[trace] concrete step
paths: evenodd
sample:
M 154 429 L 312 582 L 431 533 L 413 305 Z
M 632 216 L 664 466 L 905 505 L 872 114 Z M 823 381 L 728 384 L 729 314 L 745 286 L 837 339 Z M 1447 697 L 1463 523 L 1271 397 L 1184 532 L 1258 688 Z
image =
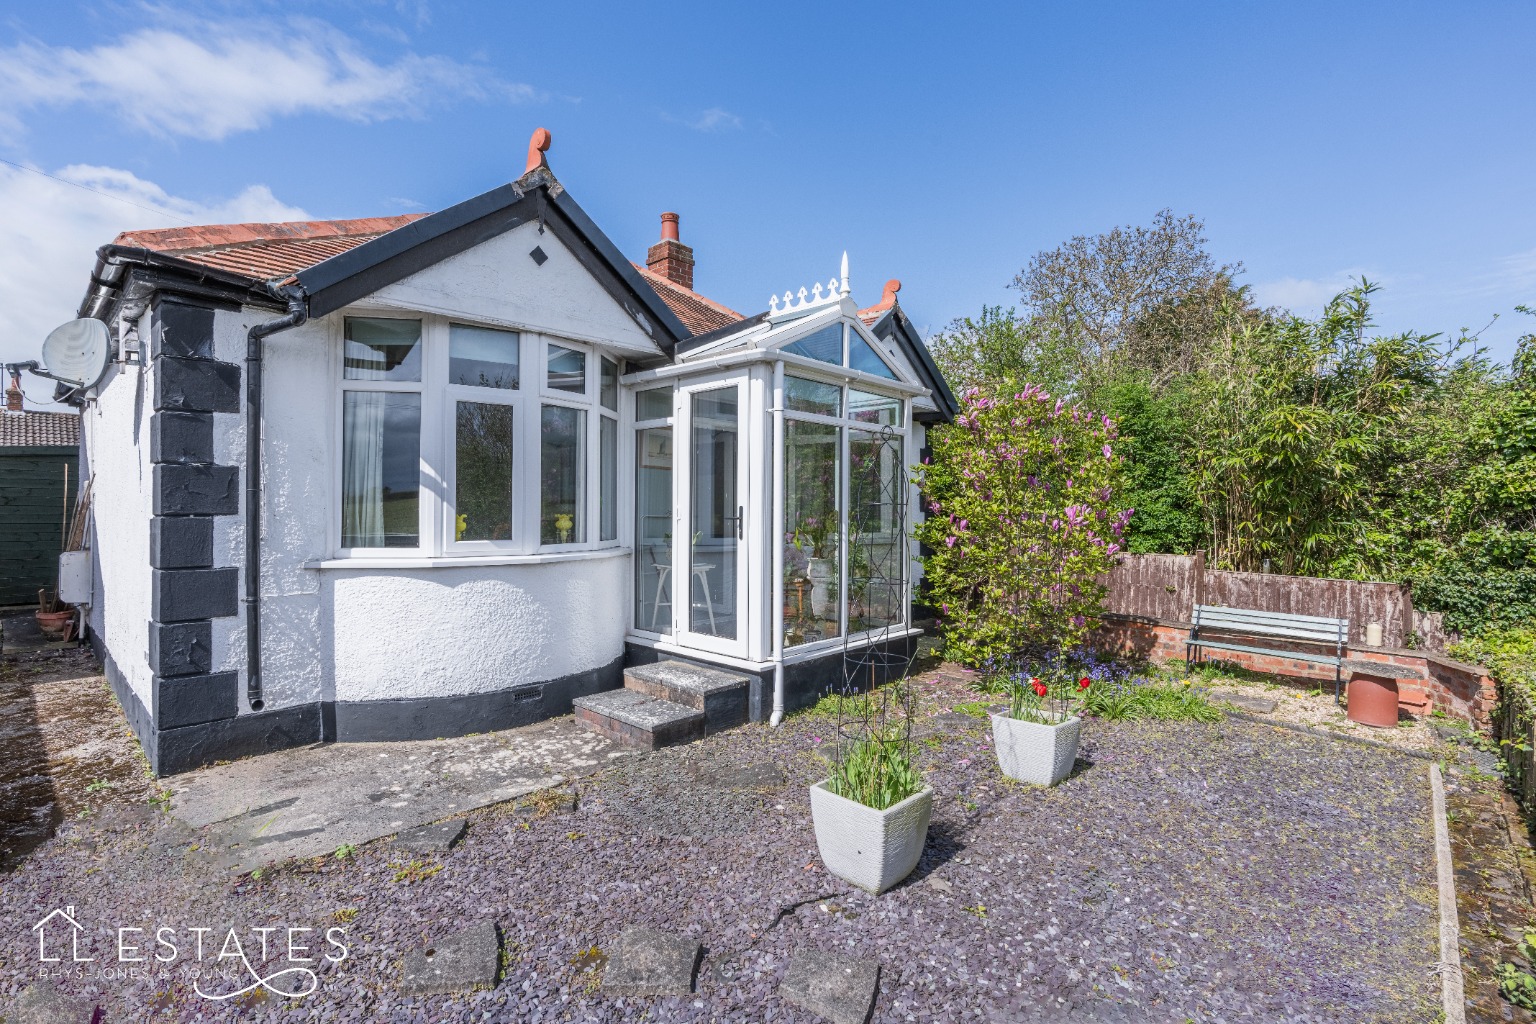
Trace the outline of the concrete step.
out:
M 749 677 L 736 673 L 679 661 L 664 660 L 655 663 L 625 668 L 624 683 L 626 688 L 656 699 L 668 701 L 704 712 L 706 732 L 713 733 L 745 723 L 747 716 Z
M 664 699 L 657 699 L 630 689 L 616 689 L 574 699 L 573 703 L 576 720 L 593 731 L 620 742 L 649 749 L 692 741 L 704 736 L 706 715 L 703 711 Z

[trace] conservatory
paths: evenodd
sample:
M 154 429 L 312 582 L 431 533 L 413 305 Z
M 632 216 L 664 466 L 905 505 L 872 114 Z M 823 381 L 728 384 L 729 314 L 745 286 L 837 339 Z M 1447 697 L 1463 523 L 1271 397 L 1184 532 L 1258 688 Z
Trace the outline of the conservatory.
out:
M 861 654 L 899 661 L 916 636 L 910 621 L 916 555 L 908 526 L 918 511 L 910 468 L 924 444 L 924 425 L 938 410 L 929 388 L 923 385 L 909 339 L 872 332 L 847 295 L 846 256 L 841 279 L 774 300 L 768 312 L 683 343 L 673 364 L 624 376 L 635 395 L 634 595 L 626 661 L 682 659 L 736 669 L 753 679 L 750 717 L 776 719 L 844 682 L 845 668 Z

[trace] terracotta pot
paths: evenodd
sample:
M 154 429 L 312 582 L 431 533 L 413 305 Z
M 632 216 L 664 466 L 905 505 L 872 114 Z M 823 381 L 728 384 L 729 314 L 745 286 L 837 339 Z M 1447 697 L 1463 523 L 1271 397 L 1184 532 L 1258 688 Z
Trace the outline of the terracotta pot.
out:
M 66 637 L 72 628 L 75 613 L 71 609 L 57 612 L 36 612 L 34 617 L 41 631 L 46 635 L 58 637 Z
M 1347 690 L 1347 716 L 1349 720 L 1365 725 L 1384 728 L 1396 728 L 1399 718 L 1398 684 L 1396 679 L 1359 674 L 1355 674 L 1350 680 Z

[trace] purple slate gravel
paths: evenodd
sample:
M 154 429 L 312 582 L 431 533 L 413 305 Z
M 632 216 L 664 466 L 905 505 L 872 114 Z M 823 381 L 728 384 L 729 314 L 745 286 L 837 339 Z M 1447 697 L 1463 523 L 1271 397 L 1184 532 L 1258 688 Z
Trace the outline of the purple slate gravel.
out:
M 65 978 L 61 989 L 101 998 L 111 1021 L 137 1020 L 146 1006 L 168 1021 L 378 1021 L 404 1024 L 483 1021 L 817 1021 L 774 993 L 795 949 L 843 950 L 883 965 L 873 1021 L 1055 1021 L 1416 1022 L 1431 1019 L 1438 1002 L 1429 792 L 1423 761 L 1230 719 L 1216 725 L 1087 722 L 1079 772 L 1052 791 L 1020 786 L 999 775 L 983 719 L 916 745 L 937 797 L 927 850 L 911 880 L 874 898 L 827 874 L 816 855 L 806 787 L 826 774 L 820 758 L 834 725 L 801 715 L 778 730 L 750 725 L 686 746 L 628 758 L 582 783 L 578 806 L 549 813 L 504 805 L 469 815 L 469 833 L 452 851 L 411 864 L 384 842 L 364 846 L 352 860 L 279 869 L 253 882 L 217 873 L 198 857 L 195 833 L 141 804 L 70 823 L 0 884 L 0 1006 L 35 978 L 37 947 L 30 925 L 55 905 L 75 904 L 96 948 L 110 949 L 113 927 L 345 926 L 350 959 L 320 966 L 318 991 L 299 1002 L 259 996 L 212 1004 L 193 994 L 190 975 L 170 973 L 112 982 Z M 394 989 L 403 955 L 480 920 L 500 922 L 508 970 L 494 991 L 402 998 Z M 705 946 L 695 994 L 614 999 L 598 985 L 607 951 L 626 927 L 653 928 L 696 938 Z M 974 698 L 943 680 L 923 684 L 925 715 Z

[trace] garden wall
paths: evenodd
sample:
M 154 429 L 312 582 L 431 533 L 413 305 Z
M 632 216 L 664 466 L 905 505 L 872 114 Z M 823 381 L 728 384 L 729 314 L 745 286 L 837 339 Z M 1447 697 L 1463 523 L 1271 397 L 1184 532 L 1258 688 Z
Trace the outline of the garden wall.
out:
M 1400 706 L 1414 716 L 1435 712 L 1491 730 L 1496 702 L 1496 687 L 1486 667 L 1459 662 L 1433 651 L 1383 646 L 1375 649 L 1356 644 L 1346 649 L 1346 659 L 1389 663 L 1416 672 L 1415 677 L 1399 681 Z M 1098 632 L 1097 643 L 1102 647 L 1155 662 L 1183 661 L 1190 623 L 1110 613 Z M 1332 667 L 1284 657 L 1223 651 L 1210 653 L 1215 657 L 1248 670 L 1331 685 L 1335 675 Z M 1266 646 L 1274 641 L 1261 641 L 1254 646 Z M 1349 673 L 1346 669 L 1343 679 L 1347 685 Z

